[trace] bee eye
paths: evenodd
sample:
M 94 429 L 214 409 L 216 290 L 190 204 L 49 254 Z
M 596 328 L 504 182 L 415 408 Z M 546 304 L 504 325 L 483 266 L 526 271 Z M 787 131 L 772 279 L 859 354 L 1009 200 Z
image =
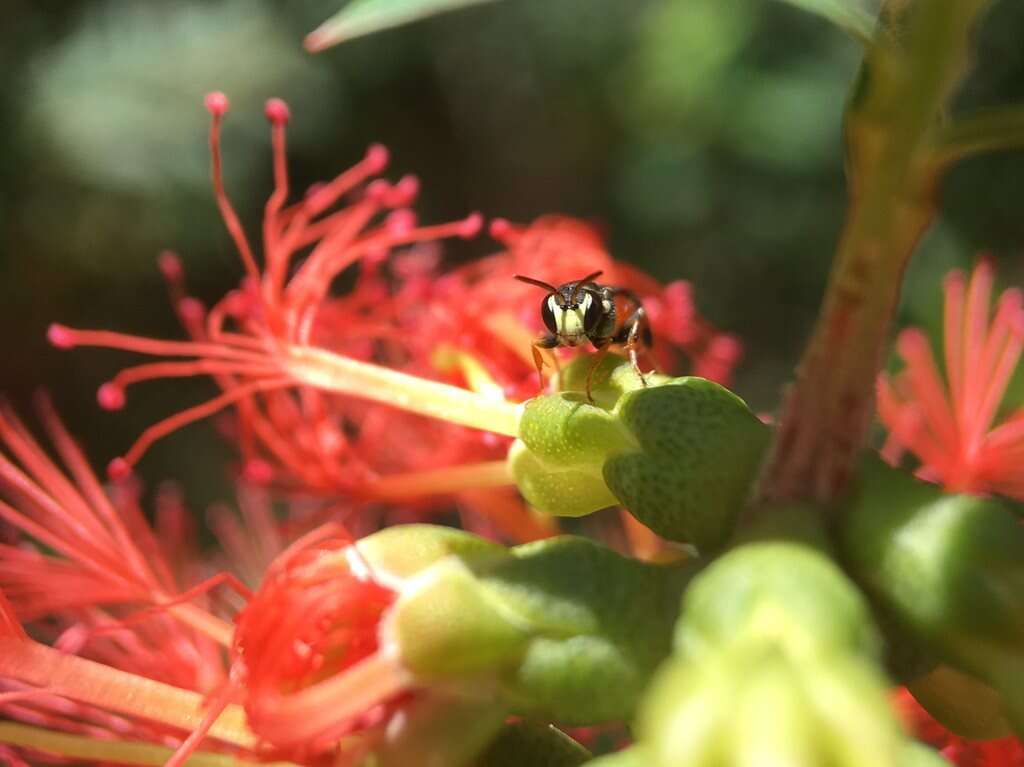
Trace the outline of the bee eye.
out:
M 603 302 L 588 293 L 583 296 L 582 303 L 585 303 L 584 323 L 584 327 L 587 332 L 592 331 L 598 325 L 603 313 Z
M 541 316 L 544 323 L 548 330 L 553 334 L 557 334 L 557 326 L 553 308 L 554 296 L 548 296 L 543 301 L 541 307 Z

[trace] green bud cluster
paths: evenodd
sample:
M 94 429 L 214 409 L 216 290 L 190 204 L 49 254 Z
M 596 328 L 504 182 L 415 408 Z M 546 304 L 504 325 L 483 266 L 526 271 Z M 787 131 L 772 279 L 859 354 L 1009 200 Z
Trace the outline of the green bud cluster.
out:
M 902 765 L 905 743 L 887 703 L 886 682 L 874 664 L 880 647 L 865 599 L 826 554 L 800 543 L 770 541 L 745 543 L 720 557 L 692 582 L 684 598 L 684 609 L 676 628 L 674 657 L 660 671 L 637 721 L 639 763 L 656 767 L 675 765 L 767 764 L 806 765 Z
M 915 646 L 944 665 L 937 671 L 908 682 L 913 691 L 922 693 L 919 700 L 950 729 L 967 737 L 996 737 L 1007 734 L 1007 722 L 1020 735 L 1024 735 L 1024 530 L 1015 516 L 996 500 L 947 493 L 875 460 L 867 461 L 845 515 L 842 539 L 843 554 L 851 570 L 893 626 L 899 642 Z M 972 706 L 962 706 L 964 691 L 970 691 Z
M 563 377 L 567 391 L 528 401 L 520 423 L 519 438 L 510 453 L 510 466 L 521 492 L 534 507 L 557 516 L 581 516 L 611 505 L 622 505 L 652 530 L 671 540 L 691 543 L 704 553 L 720 548 L 732 534 L 738 514 L 746 502 L 771 432 L 736 395 L 716 383 L 697 377 L 673 378 L 651 375 L 644 385 L 626 363 L 610 357 L 594 373 L 593 403 L 586 401 L 584 370 L 590 370 L 587 357 L 568 368 Z
M 571 724 L 587 724 L 630 718 L 656 667 L 670 652 L 672 626 L 679 609 L 680 596 L 693 568 L 651 565 L 625 558 L 587 539 L 563 536 L 507 549 L 456 529 L 424 525 L 405 525 L 383 530 L 359 542 L 359 550 L 377 580 L 395 589 L 398 595 L 381 628 L 382 645 L 390 648 L 420 685 L 431 687 L 469 680 L 510 711 Z

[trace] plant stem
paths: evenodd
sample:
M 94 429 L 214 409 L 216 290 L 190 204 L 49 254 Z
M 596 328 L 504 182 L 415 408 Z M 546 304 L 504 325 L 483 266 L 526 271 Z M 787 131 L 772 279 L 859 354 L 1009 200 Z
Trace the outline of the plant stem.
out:
M 159 766 L 165 764 L 175 751 L 171 748 L 142 742 L 109 740 L 103 740 L 86 736 L 68 734 L 43 728 L 9 722 L 0 722 L 0 743 L 23 747 L 50 754 L 97 763 L 106 763 Z M 241 759 L 235 755 L 197 751 L 184 763 L 189 767 L 295 767 L 291 762 L 257 762 Z
M 22 637 L 0 636 L 0 676 L 7 676 L 69 698 L 121 713 L 144 718 L 188 731 L 193 730 L 203 718 L 205 698 L 200 694 L 142 677 L 76 656 L 67 654 Z M 235 745 L 250 747 L 255 746 L 255 737 L 247 726 L 245 714 L 241 707 L 233 705 L 227 707 L 209 731 L 209 735 Z
M 782 410 L 776 440 L 763 473 L 759 493 L 762 499 L 832 501 L 842 494 L 866 440 L 874 410 L 874 384 L 887 343 L 905 265 L 936 214 L 939 173 L 932 152 L 932 132 L 968 63 L 970 30 L 989 0 L 890 0 L 883 7 L 877 41 L 869 50 L 846 115 L 850 204 L 819 319 Z
M 317 348 L 296 346 L 289 348 L 285 363 L 286 371 L 298 380 L 321 389 L 350 395 L 390 405 L 408 411 L 466 426 L 509 436 L 517 436 L 522 406 L 515 403 L 487 398 L 471 391 L 340 356 Z

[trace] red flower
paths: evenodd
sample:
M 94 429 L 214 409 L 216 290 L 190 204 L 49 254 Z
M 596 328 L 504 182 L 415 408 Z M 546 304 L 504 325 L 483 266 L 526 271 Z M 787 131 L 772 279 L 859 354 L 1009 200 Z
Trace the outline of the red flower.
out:
M 906 365 L 901 372 L 893 376 L 881 375 L 878 385 L 879 416 L 891 432 L 884 453 L 894 461 L 904 449 L 912 451 L 921 462 L 920 475 L 956 492 L 986 493 L 993 492 L 1024 500 L 1024 493 L 1024 408 L 999 419 L 998 413 L 1009 382 L 1018 363 L 1024 341 L 1024 300 L 1019 289 L 1004 290 L 990 322 L 990 302 L 994 273 L 991 263 L 983 259 L 976 267 L 968 284 L 963 272 L 952 272 L 945 281 L 944 347 L 945 381 L 939 371 L 923 331 L 913 328 L 902 331 L 896 346 Z
M 379 624 L 395 597 L 393 590 L 376 582 L 345 532 L 337 524 L 317 528 L 282 553 L 275 550 L 281 536 L 257 498 L 243 503 L 245 526 L 219 512 L 217 528 L 227 533 L 228 552 L 262 575 L 261 589 L 252 594 L 229 573 L 180 591 L 174 569 L 196 573 L 194 550 L 173 550 L 183 541 L 180 499 L 166 489 L 159 504 L 160 536 L 148 526 L 129 488 L 119 484 L 114 495 L 105 492 L 48 405 L 43 417 L 69 474 L 53 463 L 9 409 L 0 413 L 0 435 L 13 457 L 0 453 L 0 498 L 0 516 L 23 534 L 21 543 L 0 546 L 0 716 L 45 729 L 37 742 L 46 745 L 45 732 L 73 733 L 109 743 L 109 761 L 119 762 L 117 741 L 134 740 L 170 746 L 177 766 L 198 747 L 242 755 L 271 754 L 313 762 L 328 751 L 336 754 L 341 736 L 358 733 L 364 737 L 347 740 L 353 757 L 371 746 L 385 717 L 406 697 L 408 680 L 391 654 L 378 649 Z M 205 608 L 201 594 L 220 582 L 232 582 L 246 601 L 233 626 Z M 34 622 L 34 633 L 44 636 L 63 630 L 54 649 L 30 639 L 15 614 Z M 33 540 L 52 550 L 47 554 L 32 547 Z M 260 550 L 247 543 L 258 536 Z
M 259 737 L 277 749 L 313 754 L 332 747 L 342 736 L 371 728 L 385 720 L 397 700 L 406 693 L 407 680 L 391 660 L 378 651 L 379 623 L 396 596 L 394 591 L 375 581 L 350 540 L 317 534 L 299 542 L 273 562 L 260 589 L 237 617 L 233 652 L 238 681 L 245 691 L 244 700 L 249 723 Z

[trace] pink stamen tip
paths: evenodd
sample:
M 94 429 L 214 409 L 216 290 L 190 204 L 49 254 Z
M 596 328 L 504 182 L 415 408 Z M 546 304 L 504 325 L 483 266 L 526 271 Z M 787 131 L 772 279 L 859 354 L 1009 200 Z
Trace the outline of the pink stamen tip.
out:
M 271 98 L 265 102 L 264 112 L 266 117 L 270 123 L 277 125 L 286 124 L 290 119 L 290 110 L 286 102 L 278 98 Z
M 324 182 L 320 181 L 311 184 L 306 190 L 304 194 L 304 199 L 309 200 L 313 198 L 323 190 L 325 189 L 326 185 Z
M 125 406 L 126 396 L 123 388 L 110 381 L 101 385 L 97 392 L 97 400 L 101 408 L 110 411 L 115 411 L 120 410 Z
M 960 288 L 965 284 L 966 278 L 964 272 L 960 270 L 954 270 L 948 273 L 947 273 L 943 280 L 943 284 L 944 290 L 948 293 L 951 289 Z
M 474 212 L 465 218 L 458 226 L 458 236 L 464 239 L 470 239 L 475 237 L 481 232 L 483 225 L 483 217 L 479 212 Z
M 181 260 L 177 254 L 169 250 L 165 250 L 159 254 L 157 261 L 159 271 L 167 282 L 174 283 L 180 283 L 184 276 L 184 270 Z
M 221 117 L 229 110 L 229 101 L 224 92 L 216 91 L 210 93 L 205 96 L 204 103 L 207 110 L 215 117 Z
M 122 456 L 111 460 L 107 467 L 107 475 L 113 481 L 120 482 L 125 480 L 132 476 L 132 467 Z
M 364 262 L 372 266 L 376 266 L 381 264 L 388 259 L 390 252 L 387 245 L 374 245 L 368 246 L 364 256 Z
M 223 300 L 223 305 L 224 309 L 228 315 L 237 318 L 242 317 L 248 314 L 249 304 L 248 300 L 242 292 L 237 290 L 233 290 L 226 295 Z
M 739 339 L 732 335 L 725 334 L 714 337 L 710 344 L 710 351 L 715 358 L 722 361 L 735 362 L 742 356 L 743 346 Z
M 386 224 L 388 232 L 393 236 L 401 236 L 407 234 L 416 226 L 417 220 L 416 214 L 412 210 L 405 208 L 392 211 L 387 217 Z
M 368 172 L 372 174 L 378 173 L 384 170 L 387 166 L 390 158 L 388 149 L 384 146 L 380 144 L 373 144 L 367 150 L 363 161 Z
M 507 246 L 512 246 L 518 241 L 521 231 L 508 220 L 504 218 L 496 218 L 491 221 L 489 227 L 489 235 L 494 239 Z
M 65 350 L 73 348 L 76 346 L 74 331 L 62 325 L 54 323 L 50 325 L 47 331 L 47 338 L 50 344 L 59 349 Z
M 265 485 L 270 483 L 274 477 L 274 469 L 266 460 L 256 458 L 246 461 L 243 467 L 241 474 L 242 478 L 247 482 L 258 485 Z
M 368 184 L 365 190 L 365 194 L 366 198 L 376 203 L 383 205 L 390 196 L 392 188 L 389 182 L 383 179 L 376 179 Z
M 916 328 L 908 328 L 901 331 L 897 339 L 897 348 L 900 354 L 905 359 L 920 354 L 923 349 L 927 349 L 928 345 L 927 338 L 923 332 Z
M 413 175 L 407 175 L 402 178 L 391 188 L 389 196 L 385 203 L 392 207 L 403 207 L 409 205 L 414 202 L 419 192 L 420 184 L 419 179 Z
M 190 322 L 200 322 L 204 319 L 206 314 L 204 305 L 200 300 L 189 296 L 181 299 L 178 304 L 178 310 L 183 319 Z

